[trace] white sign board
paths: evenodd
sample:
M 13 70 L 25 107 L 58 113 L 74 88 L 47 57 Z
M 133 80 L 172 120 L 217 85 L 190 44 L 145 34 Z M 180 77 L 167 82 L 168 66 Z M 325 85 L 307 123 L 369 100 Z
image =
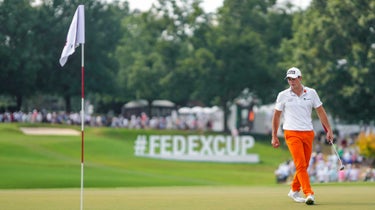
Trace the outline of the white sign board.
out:
M 187 136 L 179 135 L 152 135 L 148 136 L 144 135 L 138 135 L 135 144 L 134 148 L 136 156 L 172 160 L 195 161 L 227 162 L 257 163 L 259 162 L 259 158 L 258 154 L 248 154 L 248 150 L 253 147 L 255 142 L 253 136 L 238 136 L 236 137 L 220 135 L 211 135 L 207 136 L 199 135 L 191 135 Z

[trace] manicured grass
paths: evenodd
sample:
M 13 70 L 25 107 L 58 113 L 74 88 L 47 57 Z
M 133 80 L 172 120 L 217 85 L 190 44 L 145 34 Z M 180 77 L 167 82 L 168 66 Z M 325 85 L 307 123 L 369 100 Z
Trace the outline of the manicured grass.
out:
M 262 139 L 256 139 L 255 147 L 251 149 L 251 153 L 258 153 L 262 162 L 258 164 L 238 164 L 172 161 L 143 158 L 134 156 L 134 142 L 138 134 L 148 135 L 153 134 L 188 134 L 184 131 L 127 130 L 123 129 L 85 127 L 85 156 L 84 181 L 85 187 L 124 187 L 165 186 L 236 185 L 240 186 L 247 185 L 271 185 L 275 184 L 274 171 L 279 163 L 289 158 L 289 153 L 285 148 L 276 150 L 271 147 L 268 140 Z M 37 136 L 25 135 L 18 129 L 31 124 L 0 124 L 0 188 L 6 189 L 19 188 L 69 188 L 80 187 L 81 151 L 81 136 Z M 80 126 L 63 126 L 79 130 Z M 44 127 L 47 125 L 38 125 Z
M 216 210 L 239 209 L 287 209 L 318 208 L 322 210 L 367 210 L 374 209 L 375 205 L 374 195 L 375 183 L 345 183 L 313 184 L 313 188 L 316 194 L 316 206 L 310 206 L 293 202 L 286 195 L 289 190 L 289 185 L 275 183 L 274 171 L 279 163 L 291 158 L 285 147 L 276 150 L 271 147 L 268 139 L 256 139 L 255 147 L 250 152 L 259 154 L 262 163 L 254 164 L 238 164 L 185 162 L 160 160 L 136 157 L 133 153 L 134 142 L 138 134 L 187 134 L 187 132 L 134 130 L 103 128 L 85 128 L 85 140 L 84 210 L 118 210 L 122 209 L 139 210 L 169 210 L 212 209 Z M 24 135 L 18 128 L 29 125 L 11 124 L 0 124 L 0 209 L 15 210 L 27 209 L 34 210 L 48 210 L 79 209 L 80 201 L 81 138 L 77 136 L 32 136 Z M 79 130 L 79 126 L 63 126 Z
M 338 183 L 334 184 L 322 184 L 314 185 L 316 204 L 313 206 L 308 206 L 303 203 L 295 203 L 286 195 L 290 187 L 284 185 L 244 187 L 224 186 L 169 187 L 153 187 L 98 189 L 91 188 L 84 191 L 84 209 L 89 210 L 121 210 L 125 209 L 130 210 L 189 210 L 194 209 L 211 210 L 226 210 L 230 209 L 237 210 L 250 209 L 254 210 L 275 209 L 282 209 L 295 210 L 306 209 L 333 210 L 371 210 L 375 208 L 374 191 L 375 183 L 360 184 L 344 183 Z M 19 189 L 17 190 L 0 190 L 0 205 L 1 209 L 14 210 L 22 210 L 26 209 L 35 210 L 53 210 L 79 209 L 80 205 L 80 193 L 79 189 Z

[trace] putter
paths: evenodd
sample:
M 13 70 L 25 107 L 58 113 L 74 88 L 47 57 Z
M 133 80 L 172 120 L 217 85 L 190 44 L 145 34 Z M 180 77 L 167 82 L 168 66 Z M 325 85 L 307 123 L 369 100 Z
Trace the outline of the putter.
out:
M 330 141 L 331 144 L 338 159 L 340 163 L 340 169 L 339 167 L 340 172 L 342 169 L 343 171 L 345 167 L 344 166 L 340 157 L 339 156 L 339 155 L 333 142 L 334 141 Z
M 332 146 L 332 148 L 333 148 L 336 155 L 340 163 L 340 169 L 339 167 L 340 172 L 342 170 L 344 170 L 345 166 L 344 166 L 340 157 L 335 146 L 333 142 L 333 140 L 329 140 L 329 141 Z M 327 130 L 325 126 L 323 125 L 322 125 L 325 131 L 326 133 L 327 131 Z

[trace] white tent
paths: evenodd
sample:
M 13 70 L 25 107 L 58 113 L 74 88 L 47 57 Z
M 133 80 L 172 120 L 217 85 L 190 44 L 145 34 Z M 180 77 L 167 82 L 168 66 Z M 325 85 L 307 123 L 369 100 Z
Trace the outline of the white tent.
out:
M 192 113 L 191 108 L 187 107 L 180 107 L 182 108 L 178 109 L 178 113 L 181 114 L 186 114 L 184 115 L 188 114 L 191 114 Z
M 151 105 L 154 107 L 168 107 L 172 108 L 175 107 L 175 103 L 172 102 L 168 100 L 156 100 L 152 101 Z
M 148 102 L 145 100 L 142 99 L 138 100 L 134 100 L 129 102 L 124 105 L 124 108 L 130 109 L 132 108 L 136 108 L 147 107 L 148 106 Z

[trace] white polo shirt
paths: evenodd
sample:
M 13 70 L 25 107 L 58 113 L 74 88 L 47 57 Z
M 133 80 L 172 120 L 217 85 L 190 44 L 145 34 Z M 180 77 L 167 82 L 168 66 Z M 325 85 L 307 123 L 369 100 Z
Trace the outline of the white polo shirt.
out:
M 284 119 L 283 130 L 309 131 L 313 130 L 311 114 L 313 108 L 317 108 L 322 105 L 322 103 L 317 93 L 313 88 L 303 87 L 304 89 L 302 96 L 298 96 L 289 88 L 279 93 L 276 100 L 275 109 L 279 111 L 283 111 L 284 115 Z

